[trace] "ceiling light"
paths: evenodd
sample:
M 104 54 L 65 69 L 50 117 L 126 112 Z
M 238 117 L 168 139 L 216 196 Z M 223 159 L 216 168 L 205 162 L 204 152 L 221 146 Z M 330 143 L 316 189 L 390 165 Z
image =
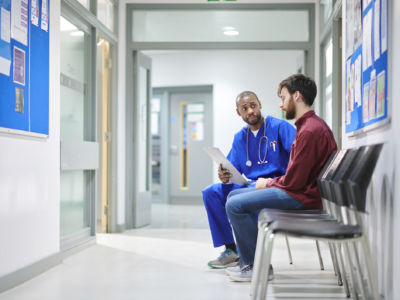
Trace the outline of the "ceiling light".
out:
M 235 30 L 235 28 L 231 26 L 227 26 L 222 29 L 225 31 L 230 31 Z
M 225 35 L 230 36 L 234 36 L 239 35 L 239 32 L 235 30 L 227 30 L 223 32 L 224 34 Z

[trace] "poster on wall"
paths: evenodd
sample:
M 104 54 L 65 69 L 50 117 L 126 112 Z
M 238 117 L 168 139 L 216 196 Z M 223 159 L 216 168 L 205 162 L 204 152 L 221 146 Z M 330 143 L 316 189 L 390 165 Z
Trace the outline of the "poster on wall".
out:
M 387 77 L 388 71 L 387 35 L 388 21 L 387 10 L 388 0 L 362 0 L 362 5 L 360 6 L 357 1 L 345 1 L 346 8 L 345 12 L 350 14 L 346 16 L 346 35 L 345 42 L 350 44 L 345 46 L 346 52 L 345 85 L 345 130 L 347 135 L 352 135 L 372 129 L 387 123 L 389 119 L 389 109 L 387 93 L 388 87 L 388 81 Z M 357 29 L 357 16 L 361 16 L 361 42 L 358 46 Z M 354 32 L 350 32 L 349 28 L 354 28 Z
M 31 22 L 33 25 L 38 26 L 39 24 L 39 0 L 31 0 Z
M 25 85 L 25 51 L 19 48 L 14 46 L 13 51 L 13 81 L 18 84 Z
M 11 0 L 0 0 L 0 74 L 8 76 L 10 75 L 11 57 L 10 33 L 11 27 L 11 18 L 10 16 Z
M 12 38 L 26 46 L 27 45 L 28 25 L 28 0 L 13 0 L 11 8 L 11 36 Z

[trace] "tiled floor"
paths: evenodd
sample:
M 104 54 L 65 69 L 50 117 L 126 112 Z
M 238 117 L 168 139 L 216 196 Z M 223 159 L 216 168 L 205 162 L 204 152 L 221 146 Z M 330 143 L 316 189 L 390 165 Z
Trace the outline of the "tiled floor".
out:
M 122 234 L 101 234 L 97 236 L 97 244 L 65 259 L 62 263 L 43 274 L 11 290 L 0 294 L 0 300 L 33 300 L 110 299 L 114 300 L 131 299 L 139 300 L 150 299 L 211 299 L 249 299 L 250 283 L 232 283 L 222 270 L 212 270 L 207 267 L 207 261 L 216 257 L 221 250 L 212 248 L 205 212 L 202 206 L 186 206 L 153 204 L 153 221 L 151 226 L 126 232 Z M 276 275 L 268 291 L 268 299 L 346 299 L 342 288 L 337 286 L 327 248 L 324 244 L 321 245 L 326 271 L 320 271 L 314 241 L 290 239 L 294 264 L 289 266 L 284 240 L 278 237 L 274 247 L 273 262 Z

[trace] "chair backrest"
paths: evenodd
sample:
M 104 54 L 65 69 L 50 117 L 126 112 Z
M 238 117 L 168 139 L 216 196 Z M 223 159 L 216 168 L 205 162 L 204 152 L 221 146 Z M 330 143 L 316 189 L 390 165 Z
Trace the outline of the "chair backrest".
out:
M 325 172 L 320 181 L 320 191 L 321 197 L 327 200 L 332 201 L 332 193 L 330 189 L 329 182 L 332 179 L 346 154 L 348 150 L 346 149 L 341 149 L 343 150 L 338 150 L 336 155 L 330 165 Z
M 382 148 L 384 144 L 376 144 L 374 145 L 366 146 L 364 150 L 360 161 L 351 173 L 347 181 L 346 187 L 350 196 L 351 203 L 357 210 L 361 212 L 365 212 L 366 200 L 366 192 L 371 179 Z
M 334 150 L 324 165 L 317 179 L 317 184 L 321 197 L 324 198 L 323 190 L 321 182 L 325 177 L 327 174 L 328 168 L 330 167 L 337 156 L 339 152 L 338 150 Z
M 336 173 L 333 177 L 329 182 L 333 195 L 332 199 L 337 205 L 342 206 L 350 206 L 350 201 L 348 196 L 346 192 L 345 184 L 350 175 L 362 158 L 363 154 L 364 147 L 349 149 L 346 154 Z

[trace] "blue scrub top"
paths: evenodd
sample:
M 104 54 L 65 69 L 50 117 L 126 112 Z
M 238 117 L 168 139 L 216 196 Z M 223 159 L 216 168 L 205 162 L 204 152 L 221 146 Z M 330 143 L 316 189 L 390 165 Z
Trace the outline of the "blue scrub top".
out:
M 264 135 L 264 122 L 255 137 L 247 125 L 235 134 L 232 147 L 227 157 L 230 162 L 236 167 L 239 172 L 243 174 L 249 179 L 256 180 L 260 177 L 266 178 L 269 177 L 273 178 L 285 174 L 289 159 L 291 147 L 296 133 L 295 129 L 291 124 L 286 121 L 269 116 L 265 117 L 266 129 L 265 137 L 267 135 L 268 143 L 266 139 L 261 139 Z M 248 134 L 248 149 L 249 159 L 252 163 L 251 167 L 246 166 L 247 156 L 246 152 L 247 136 Z M 267 163 L 259 164 L 259 156 L 264 159 L 265 154 Z

